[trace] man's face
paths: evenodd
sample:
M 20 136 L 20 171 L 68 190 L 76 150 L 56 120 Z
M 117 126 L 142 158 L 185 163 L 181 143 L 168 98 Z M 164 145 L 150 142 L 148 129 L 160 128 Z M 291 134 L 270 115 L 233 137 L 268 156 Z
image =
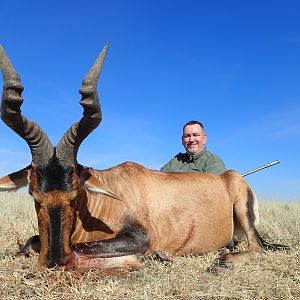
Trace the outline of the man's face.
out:
M 182 143 L 188 155 L 194 155 L 199 153 L 203 150 L 206 143 L 207 137 L 200 125 L 196 124 L 192 125 L 189 125 L 185 126 L 184 130 L 183 130 Z

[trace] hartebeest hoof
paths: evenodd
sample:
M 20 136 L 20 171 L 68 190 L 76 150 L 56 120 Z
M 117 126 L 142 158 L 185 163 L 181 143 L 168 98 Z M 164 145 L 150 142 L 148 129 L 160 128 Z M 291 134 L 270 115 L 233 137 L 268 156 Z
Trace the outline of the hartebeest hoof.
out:
M 142 261 L 155 260 L 162 262 L 173 262 L 173 260 L 162 251 L 156 251 L 151 255 L 143 255 L 141 258 Z
M 244 251 L 246 252 L 232 253 L 225 254 L 220 258 L 219 262 L 219 266 L 227 268 L 231 268 L 245 264 L 247 262 L 248 262 L 253 259 L 258 259 L 263 253 L 264 252 L 248 251 Z
M 40 252 L 40 240 L 39 235 L 35 235 L 31 237 L 26 241 L 25 245 L 21 244 L 18 240 L 19 251 L 18 249 L 17 255 L 24 255 L 25 257 L 29 257 L 34 254 Z

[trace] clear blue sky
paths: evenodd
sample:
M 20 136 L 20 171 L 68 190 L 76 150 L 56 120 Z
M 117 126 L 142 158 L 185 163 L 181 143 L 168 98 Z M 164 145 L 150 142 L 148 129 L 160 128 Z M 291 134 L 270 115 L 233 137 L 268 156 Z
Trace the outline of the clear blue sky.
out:
M 288 200 L 300 200 L 299 150 L 300 146 L 300 1 L 210 1 L 142 0 L 74 1 L 2 1 L 0 15 L 0 42 L 4 47 L 21 77 L 25 89 L 23 111 L 26 116 L 40 124 L 55 145 L 61 136 L 82 114 L 79 91 L 82 79 L 107 41 L 111 43 L 99 83 L 99 94 L 103 112 L 102 124 L 81 144 L 78 157 L 80 163 L 102 169 L 130 160 L 137 162 L 149 168 L 158 169 L 173 156 L 184 149 L 180 144 L 182 124 L 191 119 L 196 119 L 204 122 L 208 136 L 207 148 L 223 157 L 228 169 L 234 169 L 242 173 L 277 159 L 282 163 L 246 178 L 261 199 Z M 0 175 L 15 171 L 31 163 L 30 152 L 25 142 L 1 122 L 0 127 Z

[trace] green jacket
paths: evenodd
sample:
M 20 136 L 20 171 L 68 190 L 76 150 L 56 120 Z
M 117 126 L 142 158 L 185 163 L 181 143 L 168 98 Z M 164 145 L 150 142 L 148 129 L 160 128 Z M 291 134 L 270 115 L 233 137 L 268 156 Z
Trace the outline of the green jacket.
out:
M 160 169 L 160 171 L 167 172 L 197 172 L 210 173 L 214 174 L 219 175 L 225 172 L 226 168 L 224 162 L 216 155 L 212 153 L 205 148 L 204 150 L 198 154 L 189 156 L 188 154 L 184 153 L 179 153 Z

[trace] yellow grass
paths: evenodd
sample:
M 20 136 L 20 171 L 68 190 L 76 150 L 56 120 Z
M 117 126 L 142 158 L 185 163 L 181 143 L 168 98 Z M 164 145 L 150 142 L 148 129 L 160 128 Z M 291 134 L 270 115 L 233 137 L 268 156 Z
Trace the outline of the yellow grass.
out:
M 37 271 L 37 255 L 30 258 L 16 256 L 17 247 L 17 240 L 23 242 L 32 235 L 37 233 L 37 223 L 34 208 L 33 201 L 30 197 L 16 193 L 1 193 L 0 198 L 0 299 L 125 299 L 300 299 L 300 202 L 289 203 L 281 202 L 260 202 L 261 223 L 258 230 L 268 241 L 287 244 L 291 246 L 291 251 L 269 252 L 260 259 L 251 262 L 246 265 L 230 270 L 221 270 L 217 273 L 209 272 L 208 269 L 217 257 L 217 253 L 210 253 L 206 255 L 197 257 L 180 257 L 175 259 L 173 263 L 165 264 L 150 260 L 143 269 L 129 273 L 120 273 L 116 275 L 103 273 L 101 270 L 91 271 L 81 276 L 66 272 L 49 270 L 42 273 Z

